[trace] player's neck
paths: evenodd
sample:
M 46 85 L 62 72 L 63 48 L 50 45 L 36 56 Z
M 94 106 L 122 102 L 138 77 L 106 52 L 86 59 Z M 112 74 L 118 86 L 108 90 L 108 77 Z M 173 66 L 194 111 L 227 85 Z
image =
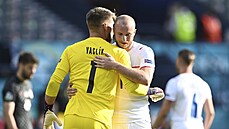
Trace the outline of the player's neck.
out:
M 90 37 L 99 37 L 105 39 L 104 35 L 101 34 L 101 33 L 94 31 L 90 31 Z
M 22 76 L 20 71 L 19 70 L 16 74 L 17 78 L 21 81 L 24 81 L 25 80 Z
M 180 73 L 193 73 L 193 72 L 192 68 L 188 67 L 185 68 L 181 69 L 180 68 Z

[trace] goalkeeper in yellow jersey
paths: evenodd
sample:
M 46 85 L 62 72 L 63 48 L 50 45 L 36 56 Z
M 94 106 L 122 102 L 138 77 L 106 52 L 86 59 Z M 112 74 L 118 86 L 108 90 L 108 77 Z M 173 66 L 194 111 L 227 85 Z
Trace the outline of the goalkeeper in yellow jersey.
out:
M 134 82 L 138 83 L 147 84 L 149 88 L 149 86 L 153 77 L 154 69 L 155 66 L 154 53 L 152 49 L 148 47 L 133 40 L 136 32 L 135 28 L 136 24 L 134 20 L 131 16 L 125 15 L 121 15 L 116 18 L 114 32 L 116 42 L 113 44 L 120 47 L 126 50 L 130 54 L 131 64 L 132 68 L 127 68 L 121 64 L 112 59 L 111 55 L 104 53 L 108 58 L 103 56 L 99 56 L 94 59 L 94 62 L 96 62 L 96 67 L 99 68 L 112 69 L 125 76 Z M 133 94 L 127 92 L 125 86 L 121 85 L 117 87 L 115 108 L 113 116 L 113 122 L 112 129 L 151 129 L 151 123 L 150 118 L 148 96 L 141 96 Z M 164 96 L 163 90 L 157 87 L 155 87 L 149 90 L 155 93 L 149 97 L 155 102 L 161 100 Z M 67 92 L 69 99 L 76 94 L 76 90 L 69 85 Z M 138 73 L 130 74 L 134 70 L 137 72 L 145 79 L 138 80 L 138 78 L 133 77 Z
M 46 90 L 45 101 L 45 109 L 44 128 L 51 128 L 52 124 L 52 121 L 56 121 L 61 124 L 55 116 L 55 115 L 52 111 L 52 107 L 58 93 L 60 85 L 63 80 L 68 73 L 70 74 L 70 81 L 73 85 L 72 87 L 77 89 L 77 93 L 68 103 L 64 115 L 64 129 L 112 129 L 112 117 L 114 109 L 114 105 L 116 92 L 116 88 L 119 82 L 120 78 L 128 92 L 140 95 L 146 95 L 149 91 L 147 86 L 134 83 L 121 75 L 117 72 L 113 70 L 107 70 L 95 67 L 96 64 L 92 61 L 96 56 L 101 55 L 105 52 L 109 53 L 117 61 L 127 67 L 131 68 L 130 59 L 129 54 L 125 50 L 111 44 L 113 35 L 113 25 L 116 18 L 115 14 L 109 10 L 105 8 L 99 7 L 95 7 L 88 12 L 86 16 L 86 21 L 89 31 L 90 36 L 86 39 L 76 43 L 67 47 L 62 54 L 61 58 L 58 63 L 54 72 L 51 77 Z M 134 74 L 138 80 L 144 79 L 138 74 Z M 130 72 L 136 72 L 135 70 Z

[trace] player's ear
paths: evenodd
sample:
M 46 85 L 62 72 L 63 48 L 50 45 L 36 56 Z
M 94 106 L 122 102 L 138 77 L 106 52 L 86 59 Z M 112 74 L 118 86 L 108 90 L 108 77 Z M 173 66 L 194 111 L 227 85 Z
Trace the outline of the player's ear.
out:
M 22 63 L 18 63 L 17 66 L 18 64 L 18 69 L 19 69 L 23 68 L 24 64 Z
M 136 28 L 134 31 L 135 35 L 137 31 L 137 30 Z
M 110 27 L 105 23 L 102 24 L 102 25 L 104 32 L 110 32 L 112 28 Z
M 106 23 L 104 23 L 103 22 L 102 27 L 105 32 L 107 30 L 107 26 Z

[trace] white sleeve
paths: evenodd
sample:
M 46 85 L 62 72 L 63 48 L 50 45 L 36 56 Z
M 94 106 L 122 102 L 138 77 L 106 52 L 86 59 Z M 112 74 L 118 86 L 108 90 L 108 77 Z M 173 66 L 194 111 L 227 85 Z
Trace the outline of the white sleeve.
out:
M 154 53 L 152 49 L 148 47 L 143 47 L 141 51 L 139 56 L 141 57 L 140 60 L 140 68 L 144 67 L 149 66 L 154 68 L 155 66 L 155 64 Z
M 205 91 L 206 95 L 207 100 L 208 98 L 212 98 L 212 95 L 210 87 L 206 82 L 206 93 Z
M 177 88 L 176 81 L 174 79 L 170 79 L 166 85 L 165 94 L 166 94 L 165 99 L 172 101 L 176 101 Z

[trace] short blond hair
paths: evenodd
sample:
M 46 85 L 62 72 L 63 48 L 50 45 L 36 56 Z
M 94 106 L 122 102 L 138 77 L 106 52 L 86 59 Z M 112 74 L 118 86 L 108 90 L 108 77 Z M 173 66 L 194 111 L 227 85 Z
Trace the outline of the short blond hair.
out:
M 89 11 L 86 15 L 86 21 L 88 28 L 88 29 L 92 30 L 97 29 L 102 25 L 102 23 L 112 17 L 115 22 L 116 17 L 115 13 L 111 11 L 108 9 L 101 7 L 96 7 L 94 8 L 89 10 Z

